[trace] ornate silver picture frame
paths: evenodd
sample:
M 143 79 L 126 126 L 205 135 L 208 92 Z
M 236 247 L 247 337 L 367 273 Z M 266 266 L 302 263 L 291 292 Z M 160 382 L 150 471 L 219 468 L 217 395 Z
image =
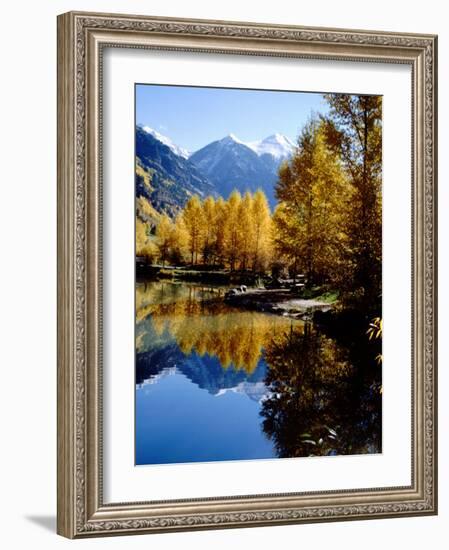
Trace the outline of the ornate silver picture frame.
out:
M 436 238 L 437 162 L 437 37 L 430 35 L 344 30 L 231 22 L 161 18 L 138 16 L 71 12 L 58 16 L 58 473 L 58 533 L 69 538 L 204 529 L 243 527 L 297 523 L 428 515 L 437 513 L 437 242 Z M 220 495 L 205 498 L 156 500 L 149 494 L 146 501 L 109 503 L 104 501 L 103 449 L 103 276 L 102 248 L 103 230 L 103 178 L 102 123 L 103 55 L 106 48 L 131 48 L 227 55 L 232 54 L 350 62 L 403 64 L 411 67 L 412 181 L 411 227 L 412 261 L 410 272 L 412 287 L 411 336 L 412 350 L 403 350 L 411 359 L 411 485 L 404 486 L 280 493 L 261 493 L 242 496 Z

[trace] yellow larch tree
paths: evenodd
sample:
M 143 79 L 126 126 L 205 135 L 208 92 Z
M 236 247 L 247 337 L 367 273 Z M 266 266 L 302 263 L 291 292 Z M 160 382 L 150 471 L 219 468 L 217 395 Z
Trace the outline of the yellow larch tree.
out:
M 312 119 L 304 128 L 298 140 L 298 149 L 292 160 L 281 167 L 276 192 L 281 204 L 274 218 L 275 226 L 275 244 L 279 253 L 288 256 L 293 266 L 293 271 L 299 270 L 303 271 L 309 284 L 328 282 L 336 282 L 344 276 L 344 271 L 347 266 L 347 223 L 348 207 L 351 196 L 351 186 L 347 179 L 339 157 L 327 144 L 323 123 Z
M 221 196 L 215 201 L 215 212 L 214 235 L 215 248 L 214 253 L 214 263 L 221 265 L 224 261 L 225 251 L 226 230 L 225 230 L 227 215 L 227 205 L 225 201 Z
M 215 200 L 212 196 L 208 196 L 202 203 L 203 240 L 202 245 L 202 255 L 204 264 L 210 264 L 214 259 L 214 255 L 216 243 L 216 214 L 217 216 Z
M 189 235 L 182 214 L 178 214 L 173 224 L 172 240 L 171 251 L 171 257 L 172 261 L 176 264 L 181 264 L 185 261 L 189 254 Z
M 252 269 L 257 272 L 265 271 L 270 260 L 271 252 L 271 214 L 267 199 L 263 191 L 258 189 L 254 194 L 251 208 L 253 233 Z
M 136 217 L 136 255 L 138 256 L 145 257 L 149 262 L 153 261 L 157 254 L 157 248 L 151 240 L 149 236 L 149 228 L 147 223 L 143 222 L 140 218 Z
M 188 246 L 191 264 L 194 265 L 198 263 L 198 255 L 200 254 L 202 246 L 204 225 L 203 218 L 203 211 L 200 199 L 197 195 L 193 195 L 187 202 L 182 212 L 182 216 L 188 236 Z
M 354 296 L 358 296 L 358 303 L 365 309 L 371 309 L 373 314 L 378 313 L 381 307 L 382 251 L 382 97 L 373 95 L 328 94 L 324 96 L 330 108 L 328 116 L 323 117 L 328 143 L 341 156 L 353 189 L 348 227 L 351 249 L 351 259 L 353 271 L 346 287 Z
M 253 202 L 253 198 L 249 192 L 246 192 L 241 201 L 239 207 L 239 261 L 241 270 L 247 270 L 250 266 L 251 252 L 252 252 L 255 235 L 254 218 L 252 214 Z
M 239 259 L 240 247 L 240 221 L 239 217 L 241 212 L 240 206 L 242 201 L 241 195 L 238 191 L 234 190 L 231 194 L 226 204 L 227 206 L 227 214 L 225 222 L 225 255 L 231 270 L 233 272 Z
M 167 214 L 163 214 L 158 225 L 157 225 L 155 234 L 156 238 L 156 244 L 158 248 L 160 261 L 164 267 L 165 263 L 169 256 L 172 245 L 173 247 L 174 237 L 174 227 L 172 222 Z
M 287 265 L 293 278 L 295 279 L 301 264 L 301 257 L 303 251 L 300 230 L 302 222 L 300 214 L 288 206 L 284 201 L 277 205 L 273 215 L 272 226 L 272 241 L 277 260 L 283 265 Z

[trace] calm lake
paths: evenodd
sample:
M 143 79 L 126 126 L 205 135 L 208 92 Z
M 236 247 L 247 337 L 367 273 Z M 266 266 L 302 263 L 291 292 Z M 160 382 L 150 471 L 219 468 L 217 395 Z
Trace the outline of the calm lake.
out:
M 136 289 L 136 465 L 154 464 L 352 454 L 381 452 L 381 368 L 375 359 L 365 337 L 327 335 L 311 323 L 270 314 L 236 309 L 223 302 L 226 287 L 167 282 L 138 282 Z

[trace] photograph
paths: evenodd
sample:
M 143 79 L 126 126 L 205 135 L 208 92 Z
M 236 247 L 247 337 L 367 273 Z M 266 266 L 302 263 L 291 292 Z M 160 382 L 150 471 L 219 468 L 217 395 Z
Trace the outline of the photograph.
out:
M 164 85 L 141 82 L 135 85 L 135 460 L 136 466 L 219 461 L 317 457 L 382 453 L 382 95 Z

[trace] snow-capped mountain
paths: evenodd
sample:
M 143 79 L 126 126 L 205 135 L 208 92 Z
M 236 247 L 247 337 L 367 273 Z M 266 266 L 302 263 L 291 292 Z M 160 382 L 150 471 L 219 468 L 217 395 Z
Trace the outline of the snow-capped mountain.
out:
M 191 155 L 190 160 L 215 186 L 218 193 L 226 198 L 235 189 L 243 193 L 247 190 L 253 192 L 259 187 L 264 189 L 272 183 L 272 178 L 268 175 L 265 167 L 256 153 L 244 143 L 231 134 L 220 140 L 211 143 Z
M 183 156 L 174 152 L 172 148 L 149 132 L 145 131 L 141 126 L 136 127 L 136 150 L 137 164 L 140 170 L 136 174 L 136 197 L 142 196 L 146 198 L 157 212 L 165 212 L 174 217 L 192 195 L 196 194 L 203 198 L 209 195 L 215 195 L 214 185 L 200 172 L 196 166 Z M 144 182 L 147 177 L 147 184 Z
M 182 206 L 191 194 L 197 192 L 201 197 L 208 193 L 227 197 L 235 188 L 243 194 L 247 191 L 254 192 L 260 187 L 265 193 L 272 209 L 276 206 L 275 188 L 280 164 L 294 153 L 295 146 L 289 138 L 281 134 L 277 133 L 258 141 L 245 142 L 232 134 L 211 143 L 191 154 L 185 149 L 177 145 L 168 137 L 148 126 L 138 125 L 136 129 L 136 153 L 142 165 L 153 172 L 152 178 L 156 188 L 151 201 L 157 210 L 170 211 Z M 179 189 L 171 187 L 170 193 L 164 187 L 165 183 L 171 181 L 178 184 Z
M 295 147 L 290 140 L 280 134 L 275 134 L 261 141 L 246 143 L 239 139 L 235 135 L 231 134 L 222 139 L 211 143 L 191 155 L 188 159 L 215 185 L 217 193 L 226 197 L 235 189 L 243 193 L 247 191 L 255 192 L 260 187 L 265 193 L 271 206 L 274 207 L 276 203 L 274 188 L 280 163 L 291 156 Z
M 173 153 L 186 159 L 189 157 L 189 151 L 177 145 L 168 137 L 160 133 L 154 129 L 148 126 L 142 126 L 142 129 L 147 133 L 151 135 L 159 141 L 170 148 Z
M 259 141 L 249 142 L 245 144 L 257 153 L 260 156 L 267 154 L 280 161 L 289 158 L 293 153 L 295 146 L 293 142 L 287 137 L 281 134 L 277 133 Z

